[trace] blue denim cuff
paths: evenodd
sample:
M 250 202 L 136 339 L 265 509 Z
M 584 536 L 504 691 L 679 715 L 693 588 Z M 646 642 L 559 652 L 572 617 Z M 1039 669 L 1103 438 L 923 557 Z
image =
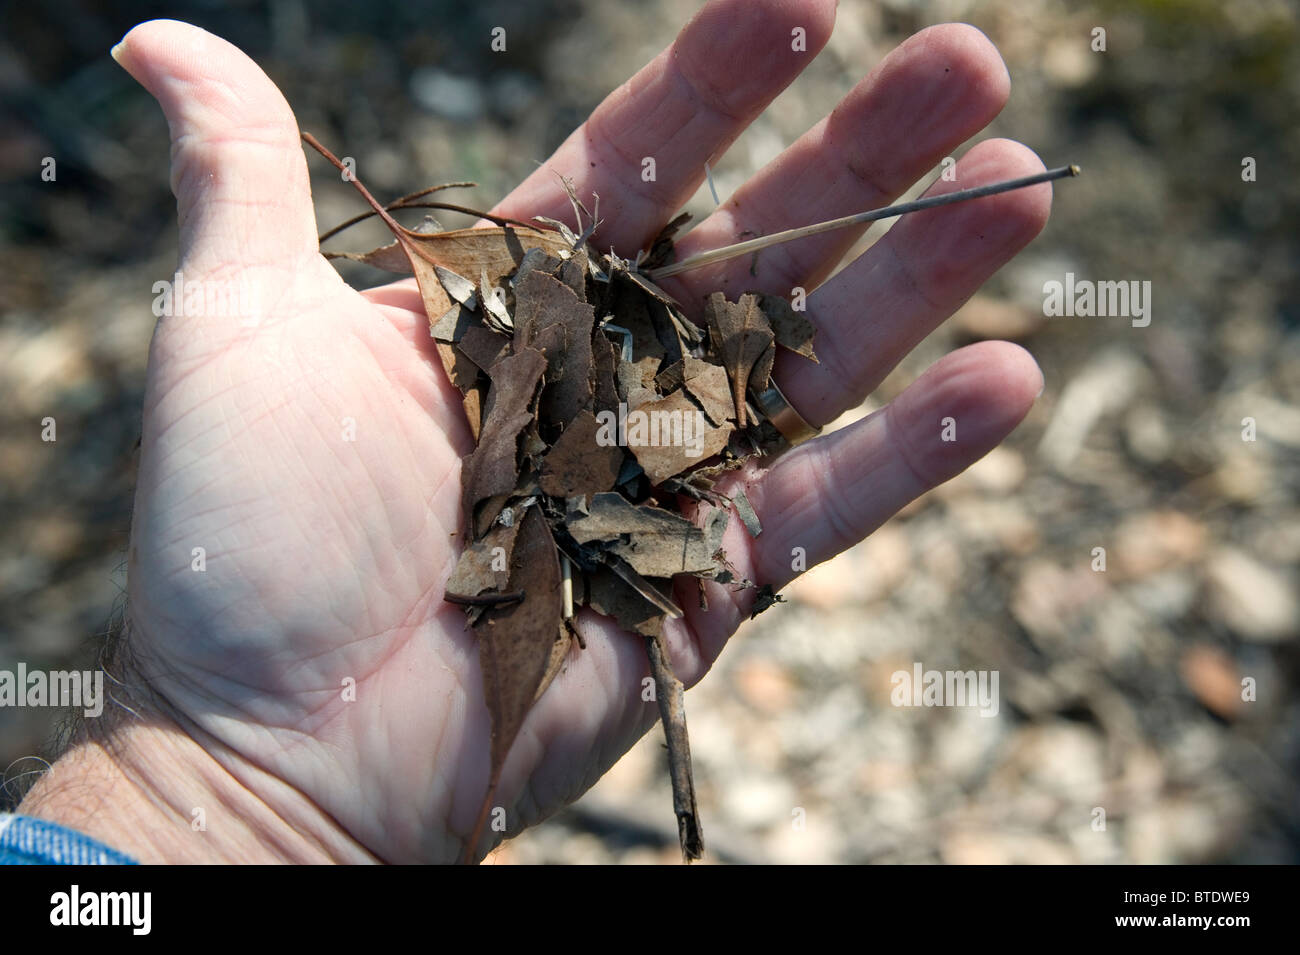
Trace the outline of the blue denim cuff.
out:
M 80 832 L 46 820 L 8 813 L 0 813 L 0 864 L 13 865 L 136 865 L 136 860 L 93 839 Z

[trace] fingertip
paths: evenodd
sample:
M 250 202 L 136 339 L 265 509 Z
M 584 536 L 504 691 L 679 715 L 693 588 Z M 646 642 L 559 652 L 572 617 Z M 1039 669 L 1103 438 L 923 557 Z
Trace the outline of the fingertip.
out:
M 973 344 L 975 360 L 984 362 L 988 379 L 1001 383 L 1003 387 L 1000 393 L 1005 401 L 1006 418 L 1014 418 L 1017 424 L 1044 390 L 1045 381 L 1041 368 L 1031 353 L 1020 344 L 1003 341 L 987 341 Z
M 243 126 L 249 117 L 256 117 L 260 126 L 291 123 L 292 113 L 282 95 L 257 64 L 234 44 L 197 26 L 177 20 L 159 19 L 142 23 L 131 29 L 111 51 L 114 59 L 158 100 L 170 124 L 179 125 L 178 133 L 189 132 L 188 126 L 212 127 L 216 125 Z
M 836 0 L 714 0 L 698 12 L 680 31 L 672 49 L 679 66 L 693 84 L 707 93 L 717 106 L 732 116 L 750 116 L 770 99 L 774 88 L 783 90 L 825 46 L 834 27 Z
M 947 23 L 928 28 L 920 34 L 931 33 L 942 40 L 942 46 L 952 67 L 959 69 L 996 114 L 1009 100 L 1011 81 L 1009 71 L 997 47 L 981 30 L 967 23 Z
M 906 457 L 926 485 L 933 486 L 946 481 L 973 463 L 1006 438 L 1023 420 L 1043 387 L 1042 373 L 1033 357 L 1021 346 L 999 340 L 976 343 L 951 353 L 936 363 L 888 406 L 895 425 L 895 441 L 906 450 Z
M 927 285 L 934 300 L 958 306 L 991 274 L 1037 236 L 1049 220 L 1052 200 L 1052 184 L 1043 183 L 908 215 L 888 234 L 903 259 L 926 263 Z M 1032 175 L 1044 171 L 1044 164 L 1032 150 L 1012 140 L 994 139 L 978 143 L 958 161 L 953 179 L 940 179 L 925 194 L 934 196 Z
M 306 164 L 294 115 L 285 97 L 255 61 L 233 44 L 196 26 L 177 20 L 158 19 L 136 25 L 112 48 L 112 55 L 158 102 L 168 122 L 173 143 L 171 177 L 181 223 L 182 258 L 196 268 L 205 263 L 237 261 L 265 264 L 317 253 L 318 246 Z
M 923 69 L 937 74 L 936 78 L 959 82 L 964 108 L 972 115 L 983 116 L 981 128 L 1002 110 L 1010 96 L 1010 75 L 1000 52 L 984 33 L 975 27 L 964 23 L 946 23 L 927 27 L 907 39 L 893 55 L 900 56 L 900 61 L 920 63 Z
M 147 66 L 169 47 L 174 47 L 179 41 L 186 40 L 191 47 L 200 42 L 202 37 L 215 37 L 198 27 L 182 21 L 167 19 L 155 19 L 140 23 L 130 29 L 110 51 L 110 55 L 125 69 L 143 83 L 142 67 Z
M 980 143 L 970 149 L 960 160 L 960 188 L 964 188 L 1034 175 L 1046 171 L 1046 166 L 1036 152 L 1018 141 L 1002 138 L 994 138 Z M 1049 217 L 1053 194 L 1052 183 L 1041 183 L 1036 185 L 991 197 L 987 200 L 999 203 L 999 213 L 1011 216 L 1023 225 L 1031 238 L 1044 227 Z

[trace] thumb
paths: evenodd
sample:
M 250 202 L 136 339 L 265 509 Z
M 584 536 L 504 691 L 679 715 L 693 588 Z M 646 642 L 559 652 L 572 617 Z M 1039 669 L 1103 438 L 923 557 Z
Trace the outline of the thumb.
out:
M 306 163 L 295 118 L 279 89 L 247 55 L 226 41 L 192 25 L 172 20 L 153 20 L 134 27 L 111 52 L 115 59 L 158 100 L 168 121 L 171 135 L 171 188 L 177 199 L 182 265 L 202 273 L 230 267 L 282 267 L 319 252 Z

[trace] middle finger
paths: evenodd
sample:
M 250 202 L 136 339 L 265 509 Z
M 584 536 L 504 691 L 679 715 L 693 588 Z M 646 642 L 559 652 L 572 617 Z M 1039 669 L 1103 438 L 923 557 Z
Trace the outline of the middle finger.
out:
M 677 244 L 677 260 L 731 243 L 888 204 L 960 144 L 986 126 L 1003 109 L 1009 93 L 1009 75 L 994 45 L 978 30 L 965 24 L 946 24 L 922 30 L 895 49 L 839 103 L 831 113 L 755 175 L 740 190 Z M 810 290 L 820 284 L 867 228 L 864 224 L 763 249 L 754 261 L 749 255 L 665 279 L 662 284 L 692 311 L 703 295 L 723 290 L 732 300 L 745 291 L 759 291 L 789 297 L 796 286 Z

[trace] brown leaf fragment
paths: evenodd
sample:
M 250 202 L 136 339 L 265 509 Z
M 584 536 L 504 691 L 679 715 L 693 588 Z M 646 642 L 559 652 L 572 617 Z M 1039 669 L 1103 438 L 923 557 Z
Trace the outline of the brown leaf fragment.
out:
M 549 254 L 568 248 L 568 243 L 556 232 L 516 226 L 498 226 L 427 233 L 404 229 L 397 241 L 365 253 L 335 252 L 324 253 L 328 259 L 340 258 L 359 262 L 397 274 L 419 274 L 412 260 L 418 256 L 407 252 L 407 242 L 414 243 L 424 255 L 419 257 L 430 271 L 435 264 L 459 275 L 474 275 L 485 266 L 495 285 L 515 269 L 527 249 L 540 248 Z
M 609 568 L 600 568 L 595 571 L 585 574 L 587 587 L 587 605 L 596 612 L 614 619 L 626 630 L 646 635 L 656 634 L 661 631 L 665 613 Z
M 751 537 L 757 538 L 762 532 L 761 524 L 748 499 L 743 489 L 739 489 L 733 494 L 732 504 Z
M 542 491 L 550 496 L 564 498 L 589 495 L 613 490 L 621 471 L 625 454 L 624 450 L 615 444 L 599 440 L 602 429 L 591 412 L 583 409 L 565 429 L 544 458 L 541 470 L 540 483 Z
M 528 249 L 518 265 L 510 280 L 513 287 L 517 287 L 533 269 L 539 269 L 544 272 L 553 274 L 561 263 L 561 259 L 550 255 L 543 249 L 535 247 Z
M 436 269 L 440 267 L 458 275 L 478 273 L 487 276 L 490 283 L 499 284 L 515 267 L 524 254 L 522 241 L 526 239 L 532 247 L 554 248 L 558 239 L 557 235 L 519 227 L 479 228 L 423 235 L 403 228 L 397 236 L 397 243 L 403 248 L 416 279 L 431 327 L 440 323 L 453 304 Z M 473 385 L 461 363 L 473 367 L 471 363 L 440 345 L 438 351 L 449 378 L 463 393 Z
M 711 555 L 717 558 L 722 549 L 723 537 L 730 520 L 730 514 L 724 507 L 714 507 L 709 512 L 705 521 L 704 534 L 706 547 Z M 725 561 L 725 555 L 718 559 Z
M 497 522 L 501 515 L 509 511 L 506 505 L 513 492 L 490 496 L 481 502 L 476 513 L 476 526 L 481 529 L 478 533 L 483 533 Z M 509 526 L 508 520 L 504 526 Z
M 609 287 L 606 310 L 613 315 L 610 320 L 614 325 L 632 333 L 632 360 L 638 362 L 652 358 L 660 362 L 665 358 L 665 349 L 657 333 L 650 309 L 653 302 L 634 284 L 626 282 L 612 282 Z M 654 371 L 659 371 L 656 364 Z
M 569 634 L 560 624 L 562 613 L 561 577 L 557 549 L 546 521 L 539 508 L 530 508 L 522 521 L 511 558 L 508 591 L 524 591 L 523 601 L 487 608 L 473 629 L 478 639 L 485 700 L 491 719 L 491 769 L 488 789 L 476 829 L 467 847 L 467 854 L 477 846 L 481 826 L 494 795 L 506 757 L 532 705 L 558 673 L 568 650 Z
M 459 342 L 469 328 L 478 325 L 478 319 L 470 309 L 458 303 L 454 303 L 436 322 L 431 322 L 430 329 L 431 337 L 441 342 L 448 343 L 454 343 Z
M 534 269 L 556 278 L 574 291 L 576 297 L 582 302 L 586 302 L 586 278 L 587 272 L 586 253 L 580 250 L 572 253 L 566 258 L 548 254 L 544 249 L 529 249 L 512 279 L 513 286 L 517 289 Z
M 444 593 L 444 600 L 449 603 L 472 608 L 490 607 L 519 602 L 526 596 L 523 590 L 500 593 L 487 593 L 476 596 L 457 593 L 449 590 Z
M 479 379 L 479 368 L 454 346 L 445 342 L 437 341 L 436 348 L 450 382 L 464 394 L 472 389 Z
M 639 573 L 645 576 L 669 578 L 676 574 L 713 571 L 714 565 L 701 530 L 684 517 L 651 505 L 634 505 L 616 492 L 595 494 L 588 500 L 588 514 L 576 514 L 572 507 L 566 517 L 566 526 L 576 542 L 583 545 L 598 540 L 610 552 L 623 558 Z
M 681 388 L 684 382 L 686 361 L 680 360 L 664 367 L 656 376 L 655 381 L 656 388 L 662 393 L 666 394 Z
M 508 334 L 513 331 L 513 318 L 510 314 L 505 299 L 505 290 L 502 286 L 494 284 L 485 267 L 480 273 L 479 295 L 482 302 L 485 323 L 496 330 Z
M 652 242 L 647 255 L 641 261 L 640 268 L 647 271 L 668 263 L 672 257 L 675 236 L 692 218 L 691 214 L 683 212 L 666 224 Z
M 474 521 L 477 505 L 488 498 L 508 494 L 514 490 L 518 481 L 518 437 L 533 419 L 532 404 L 546 364 L 545 356 L 533 349 L 523 347 L 498 359 L 489 372 L 492 383 L 478 445 L 462 465 L 462 500 L 467 528 L 471 528 L 474 538 L 480 537 L 489 524 Z
M 711 425 L 703 412 L 681 389 L 666 397 L 643 403 L 626 413 L 625 436 L 626 444 L 653 484 L 657 484 L 694 466 L 721 452 L 726 447 L 733 428 L 729 425 L 718 427 Z
M 777 344 L 814 362 L 818 362 L 813 347 L 815 329 L 811 322 L 801 313 L 796 311 L 784 297 L 759 293 L 759 303 L 773 330 Z
M 644 598 L 660 609 L 666 616 L 676 619 L 683 615 L 682 609 L 667 592 L 671 587 L 671 580 L 666 578 L 659 581 L 655 581 L 642 576 L 628 563 L 615 555 L 607 554 L 608 565 L 623 581 Z
M 516 288 L 515 326 L 518 340 L 543 352 L 548 360 L 547 380 L 539 413 L 546 424 L 567 426 L 580 412 L 592 406 L 592 337 L 594 325 L 594 312 L 592 307 L 579 299 L 571 288 L 552 276 L 534 269 Z
M 644 276 L 634 271 L 616 269 L 613 273 L 615 311 L 630 311 L 640 318 L 642 309 L 668 362 L 679 361 L 690 346 L 701 339 L 700 331 L 682 315 L 681 305 L 666 292 Z
M 482 411 L 487 389 L 486 381 L 480 378 L 473 387 L 467 390 L 462 397 L 462 404 L 475 444 L 479 442 L 482 426 Z
M 618 361 L 615 368 L 617 390 L 620 401 L 630 409 L 634 409 L 647 402 L 657 400 L 660 396 L 653 386 L 656 369 L 659 365 L 659 359 L 651 357 L 638 362 Z
M 440 266 L 434 266 L 435 273 L 438 277 L 445 291 L 453 300 L 469 309 L 475 309 L 477 302 L 474 285 L 471 281 L 456 273 Z
M 712 424 L 719 426 L 731 424 L 735 410 L 726 371 L 723 367 L 688 355 L 684 360 L 668 367 L 658 375 L 656 381 L 660 391 L 666 394 L 683 387 L 699 404 Z
M 597 332 L 592 339 L 593 363 L 592 372 L 593 410 L 597 412 L 604 411 L 616 411 L 620 398 L 615 376 L 616 355 L 614 345 L 603 332 Z
M 509 588 L 510 561 L 520 529 L 524 523 L 520 522 L 512 522 L 512 526 L 493 525 L 482 539 L 470 542 L 462 553 L 454 570 L 445 587 L 445 591 L 470 596 L 476 596 L 487 591 L 506 592 Z
M 776 355 L 776 347 L 774 343 L 766 348 L 755 363 L 749 377 L 748 386 L 754 393 L 762 393 L 768 386 Z
M 746 392 L 751 383 L 751 375 L 774 341 L 774 334 L 758 303 L 757 296 L 747 293 L 736 303 L 728 302 L 722 292 L 714 292 L 706 300 L 704 313 L 710 333 L 712 347 L 724 366 L 731 382 L 733 402 L 738 427 L 745 427 L 747 423 L 745 403 Z M 766 385 L 766 373 L 761 384 Z
M 457 344 L 462 354 L 483 371 L 488 372 L 510 344 L 510 339 L 499 333 L 478 324 L 469 326 Z
M 425 235 L 407 232 L 403 238 L 419 246 L 419 251 L 427 254 L 429 261 L 462 276 L 474 276 L 486 269 L 491 286 L 504 285 L 506 279 L 516 268 L 528 249 L 541 248 L 551 254 L 568 247 L 562 236 L 554 232 L 515 226 L 497 226 L 485 228 L 471 228 Z
M 663 362 L 673 362 L 681 360 L 689 351 L 690 345 L 682 339 L 680 327 L 673 319 L 669 308 L 658 302 L 651 300 L 647 308 L 657 340 L 664 351 Z
M 340 252 L 326 252 L 322 253 L 327 260 L 342 259 L 359 262 L 381 270 L 404 275 L 412 275 L 412 266 L 404 246 L 399 242 L 395 241 L 389 244 L 364 253 Z

